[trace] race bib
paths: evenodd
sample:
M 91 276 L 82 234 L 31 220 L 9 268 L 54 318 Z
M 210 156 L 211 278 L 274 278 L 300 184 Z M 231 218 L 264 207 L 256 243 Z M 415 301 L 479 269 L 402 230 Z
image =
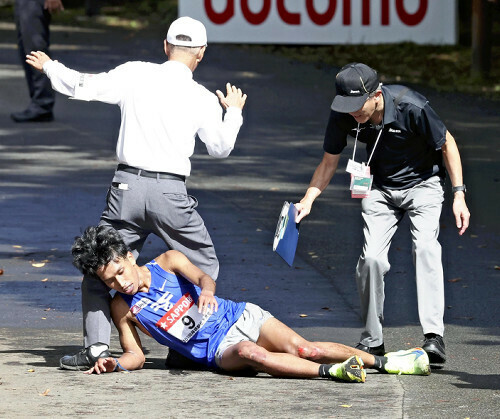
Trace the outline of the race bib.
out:
M 185 343 L 189 341 L 193 336 L 206 322 L 210 316 L 209 312 L 208 314 L 198 313 L 198 308 L 190 294 L 186 292 L 179 300 L 156 324 L 156 326 L 168 332 L 169 334 Z

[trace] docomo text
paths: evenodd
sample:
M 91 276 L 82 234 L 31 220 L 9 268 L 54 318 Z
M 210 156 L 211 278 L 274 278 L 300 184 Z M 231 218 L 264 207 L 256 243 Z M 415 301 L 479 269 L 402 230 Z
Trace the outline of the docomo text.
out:
M 207 28 L 208 42 L 239 43 L 327 44 L 367 44 L 413 42 L 421 44 L 455 44 L 457 40 L 457 0 L 255 0 L 179 0 L 179 16 L 190 16 L 203 22 Z
M 261 6 L 259 10 L 250 7 L 251 0 L 224 0 L 226 4 L 222 11 L 214 7 L 214 0 L 204 0 L 204 6 L 206 15 L 211 22 L 217 25 L 222 25 L 230 21 L 235 15 L 235 3 L 239 3 L 243 17 L 250 25 L 261 25 L 267 20 L 271 12 L 272 7 L 276 8 L 277 13 L 282 22 L 288 25 L 301 25 L 303 17 L 302 13 L 292 11 L 287 7 L 286 0 L 260 0 Z M 379 0 L 380 8 L 380 25 L 389 26 L 391 22 L 391 1 L 395 3 L 396 14 L 401 23 L 408 26 L 414 26 L 420 24 L 426 16 L 428 9 L 428 0 L 418 0 L 417 10 L 407 9 L 404 0 Z M 316 25 L 323 26 L 331 22 L 341 5 L 342 25 L 347 26 L 352 24 L 352 12 L 353 0 L 328 0 L 326 10 L 317 10 L 314 0 L 305 0 L 307 18 Z M 371 0 L 361 0 L 361 25 L 368 26 L 372 25 Z M 354 4 L 359 2 L 354 0 Z

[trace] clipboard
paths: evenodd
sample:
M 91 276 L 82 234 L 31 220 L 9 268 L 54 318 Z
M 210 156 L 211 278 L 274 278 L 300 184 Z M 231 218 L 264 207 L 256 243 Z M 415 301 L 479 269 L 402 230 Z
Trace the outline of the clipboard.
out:
M 294 223 L 298 212 L 295 206 L 291 203 L 285 201 L 282 208 L 278 221 L 274 238 L 273 249 L 290 267 L 292 266 L 297 246 L 299 234 L 300 223 Z

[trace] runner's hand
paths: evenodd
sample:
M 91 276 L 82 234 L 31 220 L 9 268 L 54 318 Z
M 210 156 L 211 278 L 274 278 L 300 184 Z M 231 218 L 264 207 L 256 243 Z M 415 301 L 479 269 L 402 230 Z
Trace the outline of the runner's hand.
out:
M 99 358 L 95 363 L 95 365 L 88 370 L 83 373 L 87 374 L 91 374 L 95 372 L 95 373 L 99 374 L 109 372 L 113 372 L 116 367 L 117 363 L 115 359 L 113 357 L 109 357 L 107 358 Z
M 208 314 L 206 313 L 212 314 L 213 312 L 217 312 L 218 308 L 218 304 L 213 293 L 214 292 L 202 290 L 199 297 L 198 304 L 198 313 Z

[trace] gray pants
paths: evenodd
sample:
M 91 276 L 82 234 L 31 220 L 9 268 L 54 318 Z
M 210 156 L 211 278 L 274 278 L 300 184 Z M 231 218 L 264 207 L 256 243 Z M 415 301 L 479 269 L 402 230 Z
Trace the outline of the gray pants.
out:
M 411 226 L 413 261 L 415 266 L 419 317 L 424 333 L 434 333 L 444 336 L 444 288 L 441 255 L 441 247 L 438 241 L 439 229 L 439 222 L 444 194 L 442 182 L 439 177 L 435 176 L 409 189 L 398 191 L 384 191 L 376 189 L 372 190 L 369 197 L 362 199 L 362 215 L 364 222 L 364 246 L 356 268 L 356 279 L 361 302 L 361 312 L 365 327 L 360 342 L 369 347 L 380 346 L 383 342 L 383 335 L 384 277 L 390 268 L 388 253 L 392 238 L 405 213 L 408 213 Z
M 207 273 L 215 280 L 218 276 L 219 266 L 212 241 L 201 217 L 196 210 L 197 202 L 195 198 L 187 194 L 185 183 L 180 180 L 149 178 L 117 170 L 107 195 L 106 206 L 99 224 L 111 226 L 120 232 L 125 242 L 131 249 L 135 257 L 138 256 L 149 234 L 154 233 L 165 242 L 168 249 L 173 249 L 182 252 L 197 266 Z M 109 344 L 111 330 L 109 302 L 110 298 L 109 290 L 102 281 L 91 277 L 84 277 L 82 285 L 82 304 L 85 347 L 97 342 Z

